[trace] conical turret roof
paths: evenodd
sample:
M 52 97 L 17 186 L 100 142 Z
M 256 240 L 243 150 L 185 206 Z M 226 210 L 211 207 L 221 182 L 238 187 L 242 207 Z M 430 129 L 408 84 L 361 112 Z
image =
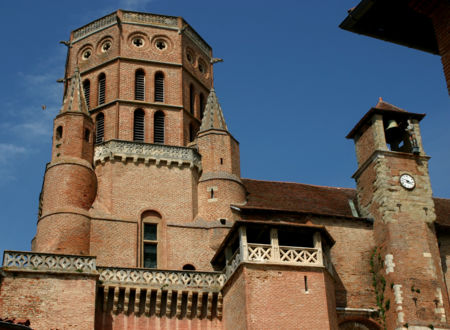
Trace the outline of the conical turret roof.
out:
M 70 84 L 68 88 L 68 91 L 64 99 L 63 105 L 61 109 L 60 113 L 69 112 L 81 112 L 89 115 L 88 108 L 83 90 L 81 81 L 81 77 L 77 66 L 74 73 L 70 79 Z
M 214 88 L 212 88 L 208 97 L 200 129 L 199 131 L 205 131 L 211 129 L 228 130 L 223 114 L 222 110 L 215 92 Z

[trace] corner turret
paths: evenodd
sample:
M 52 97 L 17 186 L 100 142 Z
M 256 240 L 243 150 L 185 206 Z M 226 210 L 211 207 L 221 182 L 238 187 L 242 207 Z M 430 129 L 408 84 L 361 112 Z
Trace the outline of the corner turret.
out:
M 36 237 L 33 246 L 33 251 L 56 253 L 88 255 L 89 251 L 90 229 L 90 220 L 88 212 L 95 198 L 97 190 L 97 180 L 92 166 L 93 152 L 93 137 L 94 123 L 88 112 L 78 68 L 70 79 L 69 87 L 60 112 L 54 120 L 54 131 L 52 153 L 52 161 L 47 165 L 42 193 L 42 211 L 39 216 Z
M 235 220 L 233 217 L 233 212 L 230 206 L 233 204 L 244 204 L 246 195 L 245 190 L 240 178 L 240 163 L 239 144 L 229 132 L 219 103 L 214 89 L 212 88 L 208 97 L 204 115 L 197 139 L 197 143 L 199 151 L 202 157 L 202 165 L 203 171 L 199 181 L 198 189 L 199 209 L 199 217 L 209 221 L 220 220 L 223 222 Z

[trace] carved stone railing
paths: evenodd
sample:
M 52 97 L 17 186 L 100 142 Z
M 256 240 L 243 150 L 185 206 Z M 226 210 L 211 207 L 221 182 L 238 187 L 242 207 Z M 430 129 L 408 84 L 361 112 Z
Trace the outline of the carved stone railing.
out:
M 114 13 L 99 19 L 93 22 L 78 29 L 73 32 L 73 38 L 72 42 L 75 42 L 84 37 L 105 28 L 114 24 L 117 23 L 117 17 L 116 13 Z
M 13 251 L 4 251 L 3 260 L 3 269 L 7 270 L 38 271 L 66 272 L 96 273 L 96 257 L 53 254 Z
M 241 263 L 241 256 L 239 252 L 239 249 L 237 249 L 231 258 L 227 261 L 224 271 L 225 274 L 227 279 L 231 276 Z
M 263 244 L 248 244 L 248 261 L 261 262 L 269 261 L 273 259 L 272 254 L 272 247 L 271 245 Z
M 103 283 L 112 284 L 137 285 L 141 285 L 159 287 L 164 287 L 174 289 L 185 289 L 189 288 L 202 289 L 210 291 L 219 291 L 225 282 L 226 278 L 225 274 L 217 272 L 209 272 L 162 270 L 136 269 L 132 268 L 99 268 L 100 275 L 100 279 Z
M 159 25 L 177 28 L 178 26 L 177 21 L 177 17 L 170 16 L 158 15 L 148 13 L 130 12 L 123 12 L 123 22 L 137 23 L 153 25 Z
M 200 156 L 196 150 L 188 147 L 170 146 L 166 145 L 135 142 L 116 140 L 111 140 L 95 146 L 94 163 L 102 162 L 103 164 L 107 159 L 112 160 L 115 158 L 119 158 L 124 162 L 131 159 L 134 163 L 140 160 L 148 164 L 151 161 L 155 161 L 156 165 L 164 164 L 168 166 L 175 164 L 180 167 L 186 164 L 191 168 L 196 167 L 200 170 L 201 164 Z
M 279 250 L 280 252 L 279 261 L 285 263 L 300 265 L 319 266 L 323 265 L 322 255 L 320 250 L 315 248 L 295 247 L 286 247 L 280 246 Z

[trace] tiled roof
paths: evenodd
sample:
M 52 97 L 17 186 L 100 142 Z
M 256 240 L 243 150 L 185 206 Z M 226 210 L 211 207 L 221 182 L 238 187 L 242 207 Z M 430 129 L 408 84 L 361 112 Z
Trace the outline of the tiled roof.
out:
M 299 212 L 349 217 L 353 217 L 350 205 L 348 200 L 355 200 L 356 192 L 354 189 L 329 187 L 310 185 L 298 183 L 263 181 L 247 179 L 242 179 L 248 193 L 248 201 L 244 208 L 262 209 Z
M 354 201 L 355 207 L 357 207 L 356 198 L 356 190 L 349 188 L 340 188 L 310 185 L 306 184 L 285 182 L 264 181 L 248 179 L 241 179 L 248 192 L 248 203 L 244 206 L 238 206 L 242 209 L 268 210 L 296 212 L 354 218 L 349 201 L 350 200 Z M 437 224 L 450 226 L 450 199 L 434 198 Z

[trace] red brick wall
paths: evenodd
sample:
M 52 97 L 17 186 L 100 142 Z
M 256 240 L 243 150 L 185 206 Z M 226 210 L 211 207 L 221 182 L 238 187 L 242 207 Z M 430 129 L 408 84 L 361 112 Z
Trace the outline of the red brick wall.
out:
M 332 283 L 327 279 L 323 269 L 285 267 L 249 264 L 244 267 L 245 289 L 247 311 L 246 316 L 249 329 L 260 329 L 261 327 L 269 329 L 330 329 L 337 324 L 337 318 L 335 310 L 328 310 L 334 306 L 334 302 L 328 303 L 327 299 L 327 289 L 333 291 Z M 306 293 L 304 281 L 306 275 L 308 291 Z M 229 311 L 224 309 L 224 314 Z M 332 299 L 332 293 L 328 295 Z
M 66 274 L 43 274 L 18 272 L 14 273 L 6 272 L 6 276 L 2 278 L 0 286 L 0 318 L 29 319 L 31 328 L 37 330 L 60 329 L 78 329 L 82 330 L 94 328 L 95 300 L 96 278 L 79 274 L 70 275 Z
M 248 315 L 246 287 L 246 279 L 244 273 L 244 266 L 241 265 L 235 272 L 232 277 L 227 283 L 223 290 L 223 325 L 224 329 L 234 329 L 239 330 L 248 328 Z

